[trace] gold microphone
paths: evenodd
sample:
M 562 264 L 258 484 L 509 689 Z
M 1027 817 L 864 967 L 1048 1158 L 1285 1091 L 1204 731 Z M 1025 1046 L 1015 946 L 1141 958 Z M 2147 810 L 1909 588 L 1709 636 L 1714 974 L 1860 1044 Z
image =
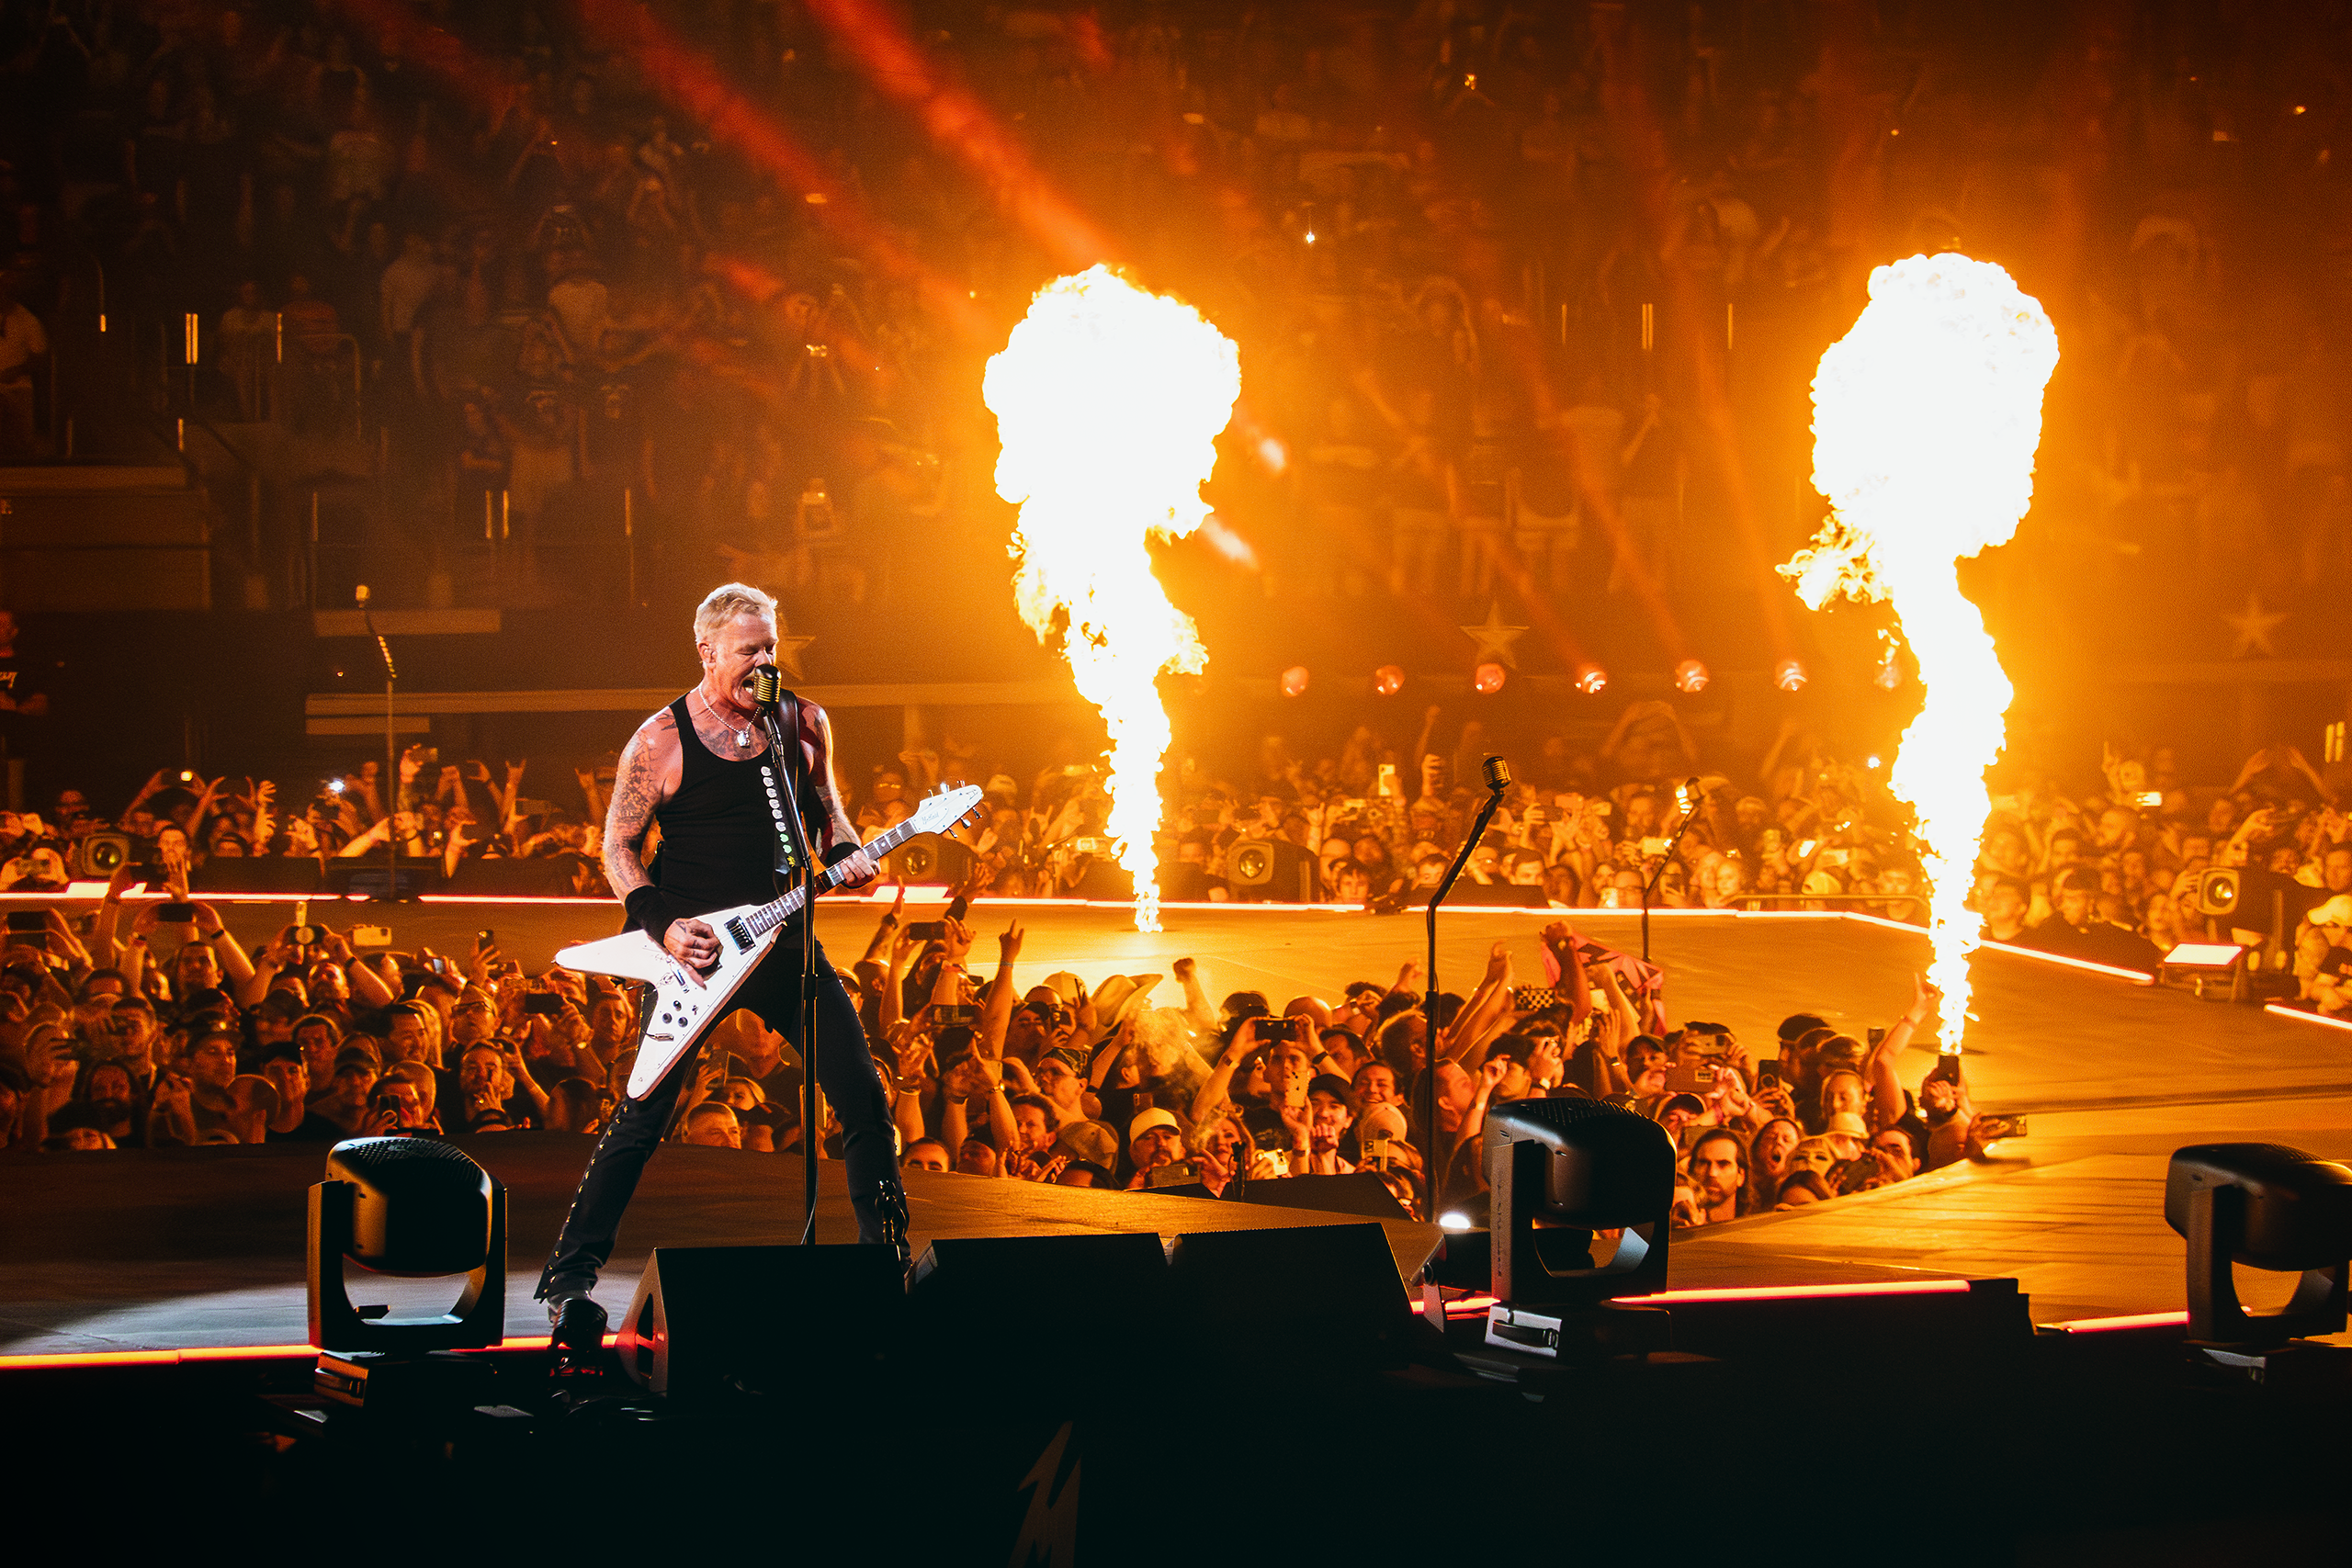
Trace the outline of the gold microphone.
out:
M 752 671 L 752 691 L 755 702 L 763 706 L 772 706 L 777 704 L 785 691 L 782 674 L 775 666 L 761 666 Z

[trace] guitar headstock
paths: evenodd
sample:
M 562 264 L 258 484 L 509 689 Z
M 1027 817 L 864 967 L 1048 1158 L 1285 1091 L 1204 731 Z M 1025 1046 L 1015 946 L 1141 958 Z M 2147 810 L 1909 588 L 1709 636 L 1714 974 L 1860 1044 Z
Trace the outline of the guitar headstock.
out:
M 918 801 L 910 822 L 916 832 L 944 834 L 972 815 L 979 807 L 984 797 L 980 786 L 968 784 L 952 789 L 944 788 Z

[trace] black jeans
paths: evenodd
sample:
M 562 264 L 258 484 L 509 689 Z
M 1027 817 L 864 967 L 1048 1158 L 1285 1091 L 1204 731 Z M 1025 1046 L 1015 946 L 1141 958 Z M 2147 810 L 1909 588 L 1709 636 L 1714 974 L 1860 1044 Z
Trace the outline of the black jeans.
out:
M 687 1053 L 644 1099 L 622 1101 L 596 1145 L 537 1290 L 540 1300 L 588 1294 L 613 1250 L 620 1220 L 650 1154 L 670 1123 L 679 1096 L 693 1078 L 700 1050 Z M 876 1190 L 898 1176 L 895 1131 L 878 1068 L 869 1053 L 857 1012 L 820 944 L 817 950 L 817 1079 L 842 1128 L 842 1152 L 861 1241 L 882 1241 L 873 1208 Z M 749 1009 L 809 1058 L 799 1036 L 797 925 L 789 927 L 733 1000 L 736 1007 Z

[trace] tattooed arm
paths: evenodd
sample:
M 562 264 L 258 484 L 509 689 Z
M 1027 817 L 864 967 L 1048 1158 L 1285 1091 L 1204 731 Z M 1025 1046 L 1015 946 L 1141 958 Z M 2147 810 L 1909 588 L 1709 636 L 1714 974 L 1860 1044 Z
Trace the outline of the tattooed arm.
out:
M 665 708 L 643 723 L 624 750 L 616 766 L 604 838 L 604 865 L 610 886 L 625 902 L 635 890 L 651 885 L 643 862 L 645 840 L 657 807 L 674 793 L 682 777 L 682 751 L 673 717 Z M 698 969 L 715 963 L 719 951 L 716 932 L 701 919 L 683 919 L 672 921 L 662 937 L 662 945 L 678 959 Z
M 804 805 L 806 815 L 812 819 L 819 855 L 838 845 L 857 846 L 861 840 L 844 804 L 832 768 L 832 736 L 829 717 L 822 707 L 803 702 L 799 715 L 799 728 L 810 797 Z M 842 886 L 852 889 L 865 886 L 878 877 L 878 869 L 861 847 L 841 863 Z

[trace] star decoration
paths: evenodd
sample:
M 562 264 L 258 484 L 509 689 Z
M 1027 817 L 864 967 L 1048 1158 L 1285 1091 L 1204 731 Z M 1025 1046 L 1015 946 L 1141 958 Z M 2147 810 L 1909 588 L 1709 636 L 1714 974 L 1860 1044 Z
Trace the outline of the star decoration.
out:
M 1514 669 L 1518 667 L 1510 644 L 1528 630 L 1527 626 L 1506 625 L 1501 621 L 1498 601 L 1490 601 L 1489 614 L 1483 623 L 1459 628 L 1477 644 L 1474 659 L 1478 661 L 1495 660 Z
M 2258 592 L 2250 592 L 2245 609 L 2242 615 L 2225 615 L 2222 617 L 2237 633 L 2233 657 L 2243 658 L 2254 653 L 2275 658 L 2276 651 L 2272 642 L 2272 633 L 2288 616 L 2285 613 L 2265 611 Z
M 774 660 L 776 667 L 797 680 L 807 679 L 801 660 L 802 651 L 815 639 L 811 636 L 789 636 L 781 622 L 778 626 Z

